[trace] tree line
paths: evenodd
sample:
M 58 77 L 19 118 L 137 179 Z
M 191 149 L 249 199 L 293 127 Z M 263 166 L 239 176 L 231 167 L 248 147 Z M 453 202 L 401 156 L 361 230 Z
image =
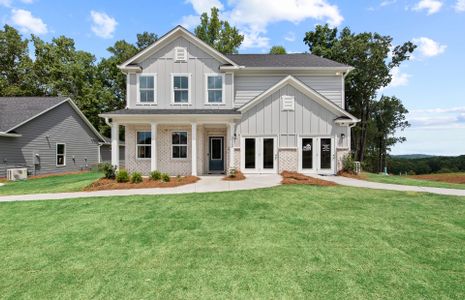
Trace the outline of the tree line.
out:
M 417 175 L 433 173 L 442 173 L 461 172 L 465 172 L 465 155 L 454 157 L 439 156 L 420 158 L 406 158 L 388 157 L 387 166 L 388 172 L 396 175 L 401 174 Z
M 34 35 L 28 38 L 23 37 L 16 29 L 5 24 L 0 33 L 0 96 L 68 96 L 72 98 L 94 126 L 107 137 L 110 133 L 108 126 L 97 114 L 124 108 L 126 92 L 126 78 L 117 66 L 156 41 L 158 37 L 156 33 L 145 32 L 138 34 L 135 44 L 120 39 L 106 50 L 110 53 L 107 58 L 98 59 L 91 53 L 77 49 L 72 38 L 60 36 L 46 42 Z M 378 96 L 379 90 L 388 85 L 392 79 L 391 71 L 409 58 L 416 46 L 409 41 L 399 45 L 393 45 L 391 37 L 372 32 L 354 33 L 347 27 L 339 31 L 326 25 L 317 25 L 314 29 L 307 32 L 302 40 L 312 53 L 356 68 L 347 75 L 345 82 L 345 109 L 361 120 L 352 130 L 352 145 L 354 159 L 362 162 L 367 170 L 380 171 L 386 166 L 387 154 L 392 146 L 406 140 L 397 133 L 410 125 L 406 120 L 407 110 L 396 96 Z M 237 53 L 244 38 L 236 27 L 232 26 L 225 20 L 220 20 L 218 9 L 212 8 L 210 15 L 203 13 L 200 18 L 200 23 L 194 30 L 195 35 L 222 53 L 226 54 Z M 282 46 L 275 46 L 269 52 L 273 54 L 286 54 L 286 49 Z

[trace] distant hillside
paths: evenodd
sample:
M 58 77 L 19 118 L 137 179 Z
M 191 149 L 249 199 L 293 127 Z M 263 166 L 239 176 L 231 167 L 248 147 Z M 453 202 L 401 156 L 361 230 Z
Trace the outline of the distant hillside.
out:
M 406 155 L 391 155 L 391 157 L 399 159 L 417 159 L 428 158 L 435 157 L 434 155 L 418 154 L 408 154 Z

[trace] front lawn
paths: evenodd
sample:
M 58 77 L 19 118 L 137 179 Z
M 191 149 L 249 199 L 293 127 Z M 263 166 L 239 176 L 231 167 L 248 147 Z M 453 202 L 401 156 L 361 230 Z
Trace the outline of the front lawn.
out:
M 407 176 L 390 175 L 388 176 L 381 174 L 366 173 L 362 173 L 361 178 L 362 179 L 370 181 L 383 183 L 394 184 L 407 185 L 412 186 L 435 187 L 440 188 L 461 189 L 465 189 L 465 184 L 461 184 L 444 182 L 430 180 L 418 179 Z
M 465 299 L 465 198 L 416 193 L 407 193 L 339 187 L 323 187 L 290 185 L 269 189 L 201 194 L 120 197 L 51 201 L 0 203 L 0 293 L 3 298 L 56 299 L 96 298 L 147 299 L 199 298 L 204 299 L 232 298 L 409 299 L 428 298 Z
M 70 192 L 82 191 L 84 188 L 99 178 L 103 176 L 102 173 L 96 172 L 83 172 L 81 173 L 58 175 L 60 174 L 44 177 L 27 179 L 27 180 L 11 182 L 4 182 L 5 186 L 0 186 L 0 195 L 15 195 L 26 194 L 47 193 Z

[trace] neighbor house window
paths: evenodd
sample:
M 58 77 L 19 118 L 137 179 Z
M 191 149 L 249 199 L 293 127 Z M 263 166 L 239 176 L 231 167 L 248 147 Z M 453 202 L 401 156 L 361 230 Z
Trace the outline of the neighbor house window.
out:
M 189 103 L 189 75 L 173 75 L 173 102 L 177 104 Z
M 187 151 L 188 147 L 187 138 L 187 132 L 173 132 L 172 135 L 172 158 L 187 158 Z
M 156 102 L 156 93 L 155 89 L 156 83 L 156 77 L 155 73 L 150 75 L 140 75 L 139 78 L 139 102 L 142 103 L 152 103 Z
M 66 152 L 66 148 L 65 144 L 56 144 L 56 165 L 59 166 L 65 166 L 66 164 L 66 156 L 65 158 Z
M 151 158 L 151 132 L 137 132 L 137 158 L 142 159 L 147 158 Z
M 207 103 L 223 103 L 223 85 L 224 77 L 221 75 L 207 75 Z

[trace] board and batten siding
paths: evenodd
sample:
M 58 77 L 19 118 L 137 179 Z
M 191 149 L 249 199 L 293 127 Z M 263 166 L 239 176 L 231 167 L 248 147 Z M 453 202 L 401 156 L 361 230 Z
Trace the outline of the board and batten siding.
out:
M 157 74 L 156 93 L 157 105 L 149 106 L 145 106 L 137 104 L 137 75 L 133 73 L 128 76 L 128 108 L 137 108 L 180 109 L 184 108 L 189 109 L 212 109 L 216 108 L 221 109 L 228 109 L 232 108 L 232 74 L 225 74 L 224 90 L 225 101 L 225 105 L 210 104 L 206 104 L 206 74 L 217 73 L 221 73 L 219 67 L 223 64 L 195 45 L 184 38 L 180 37 L 165 46 L 139 64 L 143 69 L 142 73 Z M 171 76 L 176 73 L 185 74 L 187 73 L 191 75 L 190 88 L 191 105 L 186 105 L 172 104 L 172 87 Z M 177 47 L 183 47 L 187 49 L 187 62 L 174 62 L 174 49 Z
M 240 107 L 259 95 L 274 85 L 287 76 L 288 75 L 264 76 L 244 76 L 236 75 L 234 79 L 235 99 L 235 107 Z M 343 107 L 343 91 L 342 93 L 343 85 L 342 76 L 318 75 L 306 75 L 304 76 L 294 76 L 298 79 L 330 100 L 340 107 Z
M 36 152 L 40 157 L 40 165 L 36 170 L 36 174 L 54 173 L 74 171 L 82 170 L 86 165 L 91 166 L 98 163 L 98 145 L 99 139 L 89 127 L 76 112 L 69 103 L 64 103 L 23 125 L 17 128 L 15 132 L 22 135 L 21 137 L 11 138 L 0 137 L 0 177 L 5 177 L 7 168 L 26 165 L 29 170 L 33 170 L 34 163 L 33 158 Z M 56 167 L 56 143 L 66 143 L 66 166 Z
M 240 126 L 240 132 L 241 136 L 277 136 L 279 140 L 279 147 L 283 148 L 290 147 L 297 147 L 297 137 L 300 135 L 315 136 L 329 136 L 333 137 L 342 133 L 348 134 L 347 127 L 341 127 L 334 124 L 334 119 L 338 117 L 334 114 L 290 85 L 287 85 L 255 105 L 243 114 Z M 294 96 L 295 102 L 295 107 L 294 111 L 283 111 L 281 107 L 281 95 Z

